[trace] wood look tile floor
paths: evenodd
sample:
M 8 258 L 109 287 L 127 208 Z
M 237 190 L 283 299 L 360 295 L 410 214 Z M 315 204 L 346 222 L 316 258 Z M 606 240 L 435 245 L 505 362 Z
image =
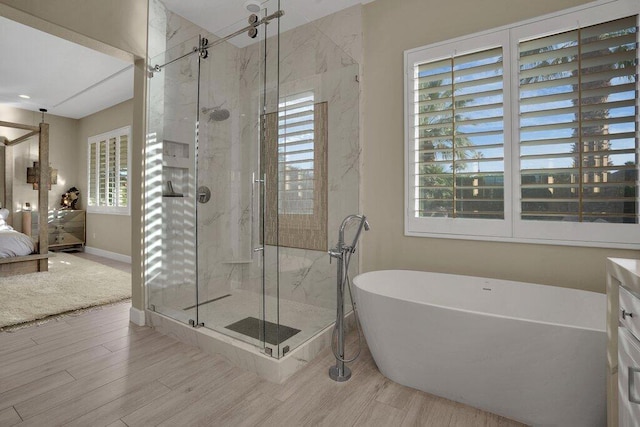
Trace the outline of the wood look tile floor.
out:
M 269 383 L 254 374 L 233 366 L 221 357 L 209 355 L 148 328 L 128 323 L 130 303 L 126 302 L 102 307 L 74 316 L 65 316 L 40 325 L 0 334 L 0 426 L 156 426 L 496 426 L 520 426 L 520 424 L 501 417 L 396 384 L 380 375 L 366 347 L 358 360 L 350 365 L 354 375 L 349 382 L 335 383 L 328 378 L 327 371 L 333 359 L 328 349 L 311 364 L 280 385 Z M 354 348 L 356 336 L 350 335 L 349 348 Z

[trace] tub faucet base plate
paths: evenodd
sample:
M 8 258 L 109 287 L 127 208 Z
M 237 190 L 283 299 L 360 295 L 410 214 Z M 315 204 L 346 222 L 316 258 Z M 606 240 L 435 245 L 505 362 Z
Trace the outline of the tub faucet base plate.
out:
M 336 366 L 331 366 L 329 370 L 329 375 L 332 380 L 339 382 L 344 382 L 350 379 L 351 377 L 351 371 L 346 365 L 343 369 L 343 373 L 341 376 L 339 373 L 338 367 Z

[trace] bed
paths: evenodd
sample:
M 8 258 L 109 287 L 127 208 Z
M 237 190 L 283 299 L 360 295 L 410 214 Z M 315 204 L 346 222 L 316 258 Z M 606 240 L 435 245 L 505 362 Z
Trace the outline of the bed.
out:
M 25 234 L 22 233 L 15 230 L 5 222 L 9 212 L 7 209 L 0 209 L 0 258 L 6 258 L 30 255 L 34 253 L 36 249 L 36 246 L 31 238 Z
M 11 140 L 0 136 L 1 153 L 4 160 L 0 166 L 4 169 L 4 178 L 2 182 L 3 200 L 10 210 L 4 209 L 1 215 L 0 228 L 0 277 L 48 270 L 48 232 L 47 227 L 41 227 L 35 242 L 29 237 L 18 232 L 11 227 L 13 205 L 12 198 L 12 184 L 14 175 L 13 164 L 12 147 L 34 136 L 38 136 L 38 161 L 42 164 L 49 165 L 49 125 L 44 122 L 44 109 L 43 114 L 43 121 L 36 126 L 0 121 L 0 133 L 3 128 L 16 129 L 28 132 Z M 40 223 L 47 223 L 49 174 L 47 168 L 39 168 L 37 177 L 39 182 L 38 193 L 39 219 Z
M 30 237 L 15 230 L 0 230 L 0 258 L 4 258 L 29 255 L 35 251 L 35 246 Z

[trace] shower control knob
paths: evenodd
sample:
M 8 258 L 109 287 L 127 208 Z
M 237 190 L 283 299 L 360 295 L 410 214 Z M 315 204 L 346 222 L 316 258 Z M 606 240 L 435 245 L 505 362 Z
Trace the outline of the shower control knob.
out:
M 330 264 L 333 257 L 334 258 L 342 259 L 343 255 L 342 252 L 337 251 L 337 247 L 336 249 L 329 250 L 328 253 L 330 257 Z
M 198 202 L 203 204 L 208 202 L 210 200 L 211 196 L 211 192 L 209 188 L 205 186 L 200 186 L 198 189 Z

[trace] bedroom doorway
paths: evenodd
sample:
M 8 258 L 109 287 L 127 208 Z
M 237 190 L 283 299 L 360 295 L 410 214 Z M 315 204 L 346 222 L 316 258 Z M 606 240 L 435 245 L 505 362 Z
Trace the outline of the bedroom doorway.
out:
M 0 120 L 37 126 L 42 122 L 50 123 L 49 161 L 38 156 L 41 145 L 36 135 L 17 144 L 11 144 L 12 153 L 0 162 L 0 175 L 4 176 L 3 207 L 11 212 L 10 226 L 37 241 L 40 252 L 46 251 L 46 246 L 86 252 L 50 254 L 40 262 L 49 267 L 49 274 L 35 276 L 28 284 L 50 291 L 44 303 L 37 303 L 26 291 L 12 296 L 3 294 L 3 313 L 7 314 L 10 302 L 20 313 L 11 322 L 0 325 L 6 326 L 40 319 L 80 308 L 104 304 L 131 297 L 131 244 L 131 215 L 121 215 L 113 221 L 106 215 L 97 216 L 85 215 L 87 209 L 86 136 L 104 131 L 108 121 L 131 125 L 133 121 L 133 62 L 135 58 L 133 54 L 102 42 L 51 22 L 45 22 L 33 14 L 5 5 L 0 5 L 0 29 L 3 35 L 0 50 L 7 66 L 2 69 L 3 87 L 0 94 Z M 50 185 L 42 185 L 43 179 L 30 180 L 35 161 L 47 164 L 57 172 L 50 175 Z M 62 210 L 61 198 L 72 186 L 80 190 L 80 200 L 72 209 Z M 108 279 L 101 295 L 96 296 L 97 271 L 104 265 Z M 73 221 L 55 221 L 54 209 L 64 213 L 75 213 L 78 219 Z M 12 285 L 28 278 L 23 274 L 2 279 Z M 69 277 L 70 272 L 85 283 L 71 289 Z M 105 241 L 99 233 L 105 229 L 111 229 Z M 24 53 L 23 45 L 33 46 L 28 55 Z M 38 196 L 37 188 L 44 188 L 44 199 Z M 26 310 L 30 306 L 38 306 L 38 312 Z M 91 266 L 84 269 L 90 273 L 82 275 L 82 266 Z M 86 292 L 87 282 L 91 283 L 91 292 Z M 0 135 L 10 136 L 5 130 Z

